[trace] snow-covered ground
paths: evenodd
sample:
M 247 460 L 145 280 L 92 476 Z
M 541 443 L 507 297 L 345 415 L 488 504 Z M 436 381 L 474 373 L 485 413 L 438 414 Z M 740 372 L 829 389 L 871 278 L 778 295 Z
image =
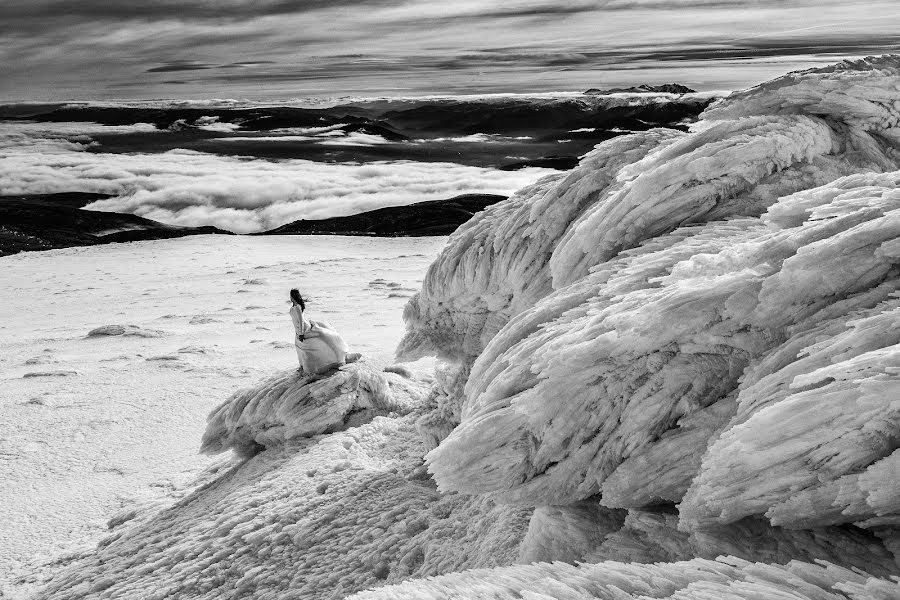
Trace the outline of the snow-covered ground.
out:
M 403 333 L 402 309 L 447 238 L 258 237 L 199 236 L 182 239 L 119 244 L 22 254 L 0 259 L 0 491 L 5 515 L 0 524 L 0 580 L 78 543 L 94 544 L 112 513 L 124 504 L 156 498 L 189 482 L 212 460 L 197 453 L 208 412 L 240 387 L 296 363 L 287 291 L 296 286 L 309 296 L 310 316 L 331 322 L 355 350 L 379 366 L 393 363 L 391 353 Z M 88 335 L 92 330 L 109 325 L 127 326 L 123 335 Z M 417 372 L 430 373 L 433 364 L 425 361 L 412 365 Z

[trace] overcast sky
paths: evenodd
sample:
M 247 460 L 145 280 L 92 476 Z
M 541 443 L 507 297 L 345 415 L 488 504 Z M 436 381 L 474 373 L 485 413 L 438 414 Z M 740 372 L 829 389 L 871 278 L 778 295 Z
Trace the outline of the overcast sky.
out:
M 317 96 L 569 91 L 626 84 L 678 82 L 700 89 L 734 89 L 761 81 L 789 70 L 824 64 L 841 58 L 900 51 L 900 0 L 511 0 L 142 0 L 0 0 L 0 99 L 45 100 L 131 98 L 284 98 Z

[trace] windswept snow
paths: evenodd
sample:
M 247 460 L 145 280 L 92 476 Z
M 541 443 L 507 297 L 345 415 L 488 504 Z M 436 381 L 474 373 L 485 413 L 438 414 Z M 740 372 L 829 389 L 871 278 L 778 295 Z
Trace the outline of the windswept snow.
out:
M 330 321 L 375 370 L 391 362 L 391 349 L 402 336 L 401 310 L 404 302 L 365 285 L 374 277 L 388 278 L 405 288 L 418 287 L 428 264 L 446 238 L 385 238 L 200 236 L 168 241 L 153 241 L 27 253 L 0 258 L 0 491 L 5 517 L 0 525 L 0 582 L 17 575 L 19 563 L 45 561 L 83 540 L 92 545 L 106 527 L 111 514 L 122 506 L 159 499 L 191 482 L 211 460 L 197 454 L 208 413 L 238 389 L 283 370 L 297 368 L 287 291 L 296 286 L 310 294 L 310 314 Z M 78 374 L 23 378 L 29 373 L 74 372 Z M 429 365 L 410 365 L 419 376 Z
M 299 598 L 332 598 L 377 585 L 472 568 L 513 563 L 530 511 L 499 505 L 485 498 L 439 494 L 421 467 L 422 448 L 413 424 L 413 416 L 398 418 L 376 417 L 371 423 L 349 430 L 276 446 L 224 471 L 220 477 L 168 508 L 143 511 L 113 530 L 97 549 L 72 558 L 37 597 L 55 599 L 121 597 L 157 600 L 174 598 L 219 600 L 252 598 L 283 592 Z

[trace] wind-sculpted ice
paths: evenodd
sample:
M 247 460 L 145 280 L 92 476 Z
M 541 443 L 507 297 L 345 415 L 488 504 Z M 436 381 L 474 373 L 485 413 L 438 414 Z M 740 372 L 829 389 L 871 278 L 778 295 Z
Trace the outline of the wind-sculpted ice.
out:
M 560 290 L 512 320 L 491 342 L 474 365 L 467 384 L 460 425 L 428 456 L 429 468 L 442 488 L 477 493 L 498 492 L 505 500 L 533 504 L 565 504 L 597 494 L 608 477 L 615 475 L 616 484 L 607 505 L 627 486 L 678 459 L 678 453 L 653 451 L 669 435 L 689 435 L 691 415 L 728 397 L 737 388 L 740 377 L 797 335 L 832 319 L 847 322 L 865 311 L 881 312 L 900 281 L 900 173 L 851 176 L 824 187 L 783 198 L 762 217 L 683 228 L 599 266 L 580 282 Z M 824 442 L 813 421 L 789 418 L 800 405 L 788 398 L 780 418 L 764 413 L 778 408 L 755 406 L 756 415 L 722 437 L 719 444 L 735 439 L 726 452 L 728 467 L 715 468 L 716 445 L 705 460 L 703 470 L 716 469 L 687 506 L 715 503 L 709 494 L 720 489 L 719 477 L 744 483 L 757 495 L 776 485 L 771 463 L 776 464 L 807 442 L 808 478 L 834 478 L 870 464 L 892 451 L 891 443 L 900 433 L 890 398 L 900 397 L 891 335 L 857 335 L 861 343 L 840 348 L 847 365 L 833 364 L 821 374 L 789 379 L 814 406 L 818 397 L 830 399 L 826 407 L 809 408 L 835 437 L 818 458 L 813 450 Z M 804 485 L 799 472 L 787 467 L 778 481 L 778 490 L 795 492 Z M 660 482 L 669 495 L 647 491 L 644 498 L 678 500 L 667 481 Z M 738 390 L 737 406 L 752 402 L 753 387 Z M 641 453 L 662 460 L 648 473 Z M 755 512 L 751 509 L 721 520 L 726 523 Z M 747 470 L 758 470 L 759 481 L 747 481 Z M 809 426 L 808 436 L 797 440 L 798 427 Z M 727 507 L 734 496 L 724 492 L 722 501 Z M 734 466 L 744 461 L 748 466 L 741 472 Z M 870 345 L 878 357 L 864 355 Z M 634 507 L 633 498 L 621 504 Z
M 663 600 L 758 600 L 780 598 L 794 600 L 889 600 L 900 596 L 900 581 L 877 578 L 827 563 L 813 564 L 795 561 L 783 566 L 754 563 L 730 557 L 716 560 L 697 559 L 667 564 L 646 564 L 611 562 L 573 566 L 564 563 L 520 565 L 494 569 L 480 569 L 422 580 L 416 580 L 352 596 L 353 600 L 454 600 L 460 598 L 490 598 L 496 600 L 540 599 L 579 600 L 583 599 L 620 600 L 653 598 Z
M 795 527 L 884 519 L 892 509 L 891 490 L 877 476 L 893 469 L 890 455 L 900 434 L 900 414 L 891 398 L 899 397 L 897 340 L 864 326 L 858 333 L 842 333 L 855 319 L 880 318 L 883 328 L 899 319 L 883 315 L 900 283 L 900 172 L 878 173 L 898 166 L 892 140 L 898 106 L 884 99 L 900 90 L 900 61 L 895 57 L 823 70 L 823 87 L 815 88 L 816 74 L 805 73 L 764 85 L 714 106 L 692 133 L 663 139 L 633 156 L 588 167 L 589 158 L 562 183 L 547 180 L 464 227 L 432 267 L 421 292 L 408 306 L 409 332 L 400 352 L 436 346 L 440 356 L 472 366 L 460 403 L 460 423 L 426 459 L 440 489 L 493 494 L 504 501 L 532 505 L 566 505 L 598 494 L 606 507 L 631 508 L 683 501 L 684 528 L 730 523 L 752 515 L 768 515 L 775 523 Z M 547 236 L 537 252 L 524 259 L 525 235 L 538 228 Z M 554 201 L 528 214 L 540 225 L 525 220 L 524 197 Z M 817 347 L 823 337 L 846 336 L 850 339 L 838 350 Z M 577 188 L 588 173 L 603 184 Z M 592 160 L 614 151 L 611 145 L 600 145 Z M 480 260 L 485 267 L 481 281 L 472 277 Z M 495 244 L 498 239 L 510 240 L 511 250 Z
M 239 391 L 211 412 L 201 445 L 201 452 L 211 455 L 231 448 L 243 455 L 251 455 L 264 448 L 284 443 L 289 440 L 342 430 L 368 422 L 377 415 L 408 414 L 425 399 L 425 389 L 399 374 L 377 371 L 364 361 L 347 365 L 324 377 L 301 376 L 294 371 L 280 373 L 250 388 Z
M 764 513 L 776 524 L 799 529 L 854 522 L 864 527 L 900 524 L 900 453 L 895 451 L 900 433 L 900 296 L 895 292 L 892 299 L 867 309 L 847 314 L 843 308 L 827 307 L 816 325 L 808 322 L 783 345 L 747 373 L 738 398 L 738 410 L 727 431 L 713 443 L 681 508 L 686 523 L 730 522 L 747 515 Z M 882 246 L 882 254 L 900 264 L 900 229 L 895 229 L 894 238 Z M 893 217 L 895 228 L 900 227 L 900 190 L 895 190 Z M 860 302 L 850 298 L 843 304 L 859 306 Z M 896 277 L 886 287 L 897 289 Z M 853 260 L 853 252 L 844 259 Z
M 809 530 L 792 530 L 773 526 L 763 518 L 747 518 L 731 524 L 687 532 L 680 529 L 678 513 L 670 506 L 650 510 L 629 510 L 621 528 L 608 534 L 599 544 L 580 546 L 584 553 L 574 559 L 583 562 L 600 562 L 606 560 L 641 563 L 662 562 L 730 556 L 755 562 L 785 564 L 793 560 L 812 562 L 822 560 L 848 567 L 860 569 L 872 575 L 887 576 L 896 574 L 898 569 L 893 555 L 885 546 L 879 536 L 857 528 L 832 527 Z M 537 519 L 544 514 L 540 508 L 535 511 L 523 548 L 528 542 Z M 543 538 L 562 543 L 566 538 L 549 529 Z M 597 519 L 597 524 L 605 528 L 607 520 Z
M 685 134 L 674 130 L 657 129 L 646 132 L 615 138 L 599 146 L 567 175 L 549 176 L 519 191 L 508 200 L 487 208 L 455 232 L 441 255 L 429 269 L 421 291 L 409 301 L 405 310 L 408 333 L 396 351 L 399 357 L 411 360 L 431 353 L 454 360 L 466 360 L 478 356 L 486 344 L 512 317 L 552 291 L 547 259 L 569 224 L 604 194 L 621 168 L 642 158 L 652 149 L 669 143 Z
M 777 81 L 734 96 L 708 110 L 690 135 L 661 129 L 617 138 L 599 145 L 567 177 L 548 177 L 479 215 L 459 230 L 429 271 L 420 294 L 408 304 L 405 316 L 409 331 L 397 354 L 410 358 L 429 353 L 461 361 L 478 355 L 490 339 L 512 318 L 544 296 L 587 275 L 590 269 L 645 241 L 683 225 L 739 216 L 757 216 L 780 197 L 827 183 L 845 175 L 868 170 L 884 171 L 898 168 L 900 132 L 897 126 L 900 59 L 893 57 L 864 63 L 858 72 L 854 63 L 837 70 L 782 78 L 802 83 L 793 86 Z

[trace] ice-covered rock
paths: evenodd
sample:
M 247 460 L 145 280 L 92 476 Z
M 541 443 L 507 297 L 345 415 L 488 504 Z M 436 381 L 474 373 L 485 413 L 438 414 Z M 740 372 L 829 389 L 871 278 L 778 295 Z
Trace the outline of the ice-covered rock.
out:
M 395 373 L 379 371 L 364 361 L 346 365 L 324 376 L 302 376 L 293 370 L 280 373 L 253 386 L 239 391 L 211 412 L 201 445 L 201 452 L 211 455 L 231 448 L 243 455 L 251 455 L 263 448 L 281 444 L 290 440 L 343 430 L 371 421 L 375 416 L 393 413 L 407 414 L 423 403 L 427 390 L 424 386 Z
M 605 508 L 596 501 L 588 500 L 564 506 L 545 506 L 536 508 L 530 521 L 528 530 L 520 549 L 519 562 L 526 563 L 549 561 L 560 561 L 572 563 L 583 560 L 588 553 L 600 547 L 609 535 L 620 530 L 623 526 L 626 516 L 626 511 Z
M 494 569 L 480 569 L 410 582 L 354 595 L 353 600 L 454 600 L 460 598 L 489 598 L 497 600 L 542 599 L 578 600 L 583 599 L 621 600 L 653 598 L 663 600 L 758 600 L 779 598 L 795 600 L 891 600 L 900 596 L 900 583 L 895 579 L 879 578 L 826 563 L 816 564 L 795 561 L 783 566 L 754 563 L 731 557 L 716 560 L 698 559 L 683 562 L 652 564 L 605 562 L 574 566 L 564 563 L 520 565 Z
M 497 491 L 509 500 L 537 504 L 563 504 L 597 494 L 605 480 L 623 461 L 656 441 L 686 416 L 722 400 L 735 390 L 746 369 L 788 340 L 792 333 L 830 318 L 849 320 L 858 311 L 874 308 L 900 286 L 900 188 L 900 173 L 851 176 L 824 187 L 783 198 L 763 216 L 679 229 L 597 267 L 587 278 L 561 289 L 518 316 L 494 338 L 476 362 L 467 384 L 461 425 L 429 455 L 429 466 L 442 488 L 478 493 Z M 896 376 L 886 375 L 876 394 L 886 393 L 897 383 Z
M 900 57 L 888 57 L 792 75 L 732 96 L 707 111 L 693 133 L 686 135 L 670 130 L 652 130 L 603 142 L 567 175 L 548 177 L 481 213 L 457 231 L 430 270 L 419 294 L 408 303 L 405 316 L 410 330 L 397 352 L 409 358 L 428 353 L 455 359 L 476 356 L 507 321 L 547 294 L 586 275 L 590 269 L 623 251 L 684 224 L 710 221 L 738 215 L 757 216 L 779 197 L 864 170 L 889 170 L 898 168 L 900 133 L 897 127 Z
M 585 550 L 581 560 L 585 562 L 600 562 L 606 560 L 643 563 L 688 560 L 696 557 L 713 559 L 719 556 L 731 556 L 755 562 L 786 564 L 793 560 L 812 562 L 822 560 L 848 567 L 857 568 L 877 576 L 888 576 L 898 573 L 898 565 L 892 553 L 876 534 L 853 527 L 832 527 L 809 530 L 793 530 L 772 526 L 765 518 L 753 517 L 733 523 L 690 532 L 679 529 L 680 524 L 677 512 L 674 508 L 660 508 L 655 510 L 633 510 L 628 513 L 621 528 L 608 534 L 599 544 Z M 565 541 L 565 535 L 548 531 L 545 537 Z M 541 514 L 537 508 L 535 516 Z
M 885 99 L 900 88 L 900 61 L 894 57 L 822 70 L 823 89 L 816 90 L 816 73 L 801 73 L 737 95 L 713 107 L 691 134 L 621 139 L 600 147 L 565 179 L 543 181 L 461 228 L 431 269 L 420 294 L 407 308 L 409 332 L 400 352 L 438 348 L 437 355 L 472 366 L 460 402 L 460 423 L 427 458 L 441 489 L 496 494 L 505 501 L 559 506 L 602 493 L 605 506 L 630 508 L 680 500 L 694 486 L 683 507 L 688 527 L 731 522 L 767 511 L 778 524 L 804 526 L 816 505 L 818 526 L 885 516 L 883 507 L 850 517 L 859 499 L 836 500 L 838 489 L 808 490 L 789 505 L 780 505 L 802 491 L 869 467 L 892 452 L 900 431 L 890 399 L 898 394 L 896 340 L 864 331 L 859 352 L 843 349 L 845 365 L 803 362 L 785 371 L 779 398 L 768 379 L 754 387 L 748 377 L 762 378 L 783 367 L 819 335 L 836 335 L 847 320 L 884 313 L 892 293 L 900 287 L 900 172 L 878 172 L 898 168 L 892 130 L 897 126 L 896 107 Z M 833 400 L 799 441 L 796 421 L 787 418 L 807 397 L 811 412 L 821 396 Z M 829 443 L 821 435 L 831 422 L 842 423 Z M 823 502 L 845 516 L 826 518 L 820 509 Z M 698 459 L 721 434 L 702 464 Z M 830 320 L 832 331 L 813 331 Z M 880 319 L 896 324 L 896 314 Z
M 143 337 L 147 338 L 164 336 L 165 332 L 158 330 L 142 328 L 134 325 L 124 325 L 115 324 L 101 326 L 93 329 L 88 332 L 87 337 L 91 338 L 95 338 L 115 336 L 124 336 Z
M 409 360 L 431 353 L 455 361 L 478 356 L 486 344 L 512 317 L 552 291 L 548 259 L 559 240 L 571 223 L 605 194 L 622 168 L 643 158 L 648 152 L 683 136 L 680 131 L 656 129 L 646 132 L 615 138 L 598 146 L 569 174 L 549 176 L 479 213 L 452 235 L 447 246 L 429 269 L 421 291 L 410 300 L 403 314 L 409 330 L 397 349 L 398 357 Z
M 871 308 L 862 308 L 873 300 L 871 293 L 861 295 L 862 301 L 852 298 L 824 308 L 795 329 L 796 333 L 747 374 L 738 398 L 738 412 L 727 430 L 712 443 L 681 509 L 690 524 L 726 523 L 751 514 L 767 514 L 775 524 L 802 529 L 857 521 L 862 526 L 900 523 L 900 460 L 896 451 L 900 429 L 900 294 Z M 884 253 L 900 265 L 900 229 L 884 247 Z M 900 224 L 900 190 L 896 190 L 894 220 Z M 898 287 L 895 279 L 887 289 Z

